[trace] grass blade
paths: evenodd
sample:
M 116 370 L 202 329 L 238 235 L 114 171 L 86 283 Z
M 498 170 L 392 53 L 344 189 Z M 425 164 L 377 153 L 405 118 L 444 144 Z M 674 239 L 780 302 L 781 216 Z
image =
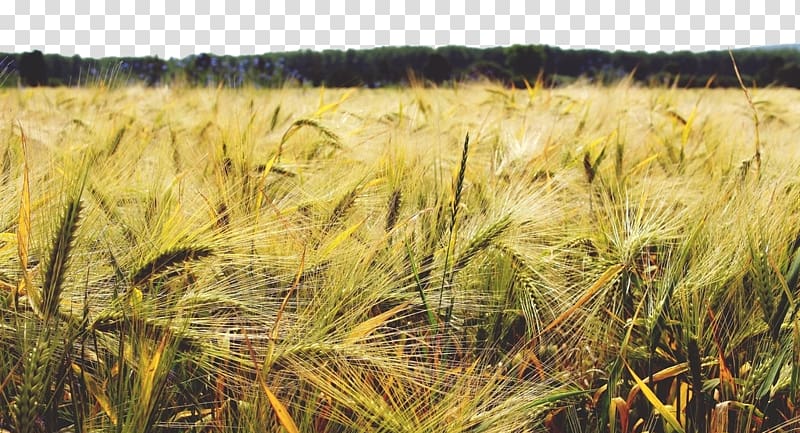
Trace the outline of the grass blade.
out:
M 263 391 L 267 397 L 281 425 L 290 433 L 299 433 L 299 430 L 290 415 L 286 408 L 272 391 L 267 386 L 262 376 L 259 376 L 260 380 L 259 381 Z
M 781 279 L 781 282 L 785 281 L 785 284 L 781 284 L 782 289 L 780 301 L 776 307 L 769 323 L 770 327 L 770 334 L 774 342 L 777 341 L 779 337 L 781 327 L 788 312 L 793 298 L 793 291 L 797 289 L 797 285 L 800 278 L 800 248 L 795 249 L 793 258 L 785 279 Z
M 416 286 L 428 319 L 428 321 L 431 326 L 435 326 L 437 323 L 436 317 L 429 307 L 424 291 L 424 286 L 410 247 L 407 241 L 405 241 L 406 252 L 412 269 L 412 272 L 415 278 Z
M 608 268 L 600 277 L 586 292 L 576 303 L 561 314 L 555 319 L 542 331 L 543 333 L 553 329 L 559 325 L 587 302 L 603 287 L 615 278 L 625 267 L 619 263 Z
M 672 413 L 658 398 L 649 386 L 640 379 L 626 361 L 624 361 L 627 368 L 636 383 L 637 386 L 645 397 L 651 404 L 654 408 L 674 430 L 676 433 L 685 433 L 685 430 Z
M 290 433 L 299 433 L 299 429 L 292 418 L 285 406 L 269 388 L 264 377 L 262 367 L 259 366 L 253 346 L 246 333 L 244 335 L 245 342 L 250 356 L 256 371 L 257 379 L 262 390 L 267 397 L 281 425 Z
M 22 146 L 22 172 L 23 178 L 20 196 L 20 205 L 18 218 L 17 239 L 17 249 L 24 281 L 24 287 L 26 292 L 32 292 L 32 285 L 31 276 L 28 268 L 31 228 L 31 211 L 30 190 L 29 169 L 27 161 L 27 139 L 21 125 L 19 125 L 20 129 Z M 18 307 L 18 291 L 14 290 L 13 297 L 14 305 Z
M 347 239 L 359 228 L 367 221 L 364 219 L 341 232 L 320 252 L 319 259 L 320 261 L 325 259 L 330 254 Z
M 83 383 L 86 387 L 86 391 L 96 400 L 102 410 L 108 417 L 112 424 L 116 426 L 118 422 L 118 419 L 112 403 L 102 386 L 89 374 L 83 374 L 82 368 L 73 362 L 71 365 L 73 371 L 80 376 Z
M 379 326 L 398 313 L 408 307 L 409 302 L 406 302 L 364 321 L 353 328 L 344 339 L 344 342 L 350 344 L 354 343 L 359 340 L 367 337 Z

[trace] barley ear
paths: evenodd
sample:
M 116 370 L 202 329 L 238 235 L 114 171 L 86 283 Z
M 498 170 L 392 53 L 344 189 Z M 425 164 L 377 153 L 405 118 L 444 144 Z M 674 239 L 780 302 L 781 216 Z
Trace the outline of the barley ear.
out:
M 754 130 L 754 154 L 751 159 L 747 160 L 747 165 L 743 164 L 743 171 L 750 167 L 751 164 L 754 165 L 757 174 L 760 174 L 761 158 L 761 147 L 759 127 L 760 123 L 758 112 L 753 101 L 750 93 L 744 83 L 737 65 L 731 50 L 729 48 L 729 55 L 731 59 L 735 73 L 741 88 L 745 95 L 748 104 L 753 114 Z
M 449 240 L 445 257 L 445 262 L 437 309 L 440 310 L 443 300 L 443 296 L 446 282 L 452 283 L 453 271 L 449 269 L 450 261 L 452 255 L 455 247 L 457 214 L 460 205 L 468 157 L 469 147 L 469 133 L 467 133 L 464 141 L 459 171 L 456 179 L 452 204 L 449 234 Z M 449 323 L 450 312 L 452 308 L 453 297 L 451 300 L 451 306 L 446 313 L 445 325 Z
M 49 385 L 48 374 L 53 347 L 47 333 L 39 335 L 36 344 L 25 357 L 23 361 L 23 368 L 20 387 L 15 402 L 13 410 L 18 433 L 31 433 L 40 431 L 38 424 L 45 406 L 44 401 L 46 389 Z
M 388 204 L 388 210 L 387 212 L 385 229 L 387 233 L 391 232 L 394 228 L 396 224 L 399 214 L 400 208 L 402 201 L 402 191 L 399 189 L 395 189 L 390 197 Z
M 211 255 L 213 252 L 210 248 L 204 247 L 188 246 L 190 247 L 180 247 L 161 252 L 141 266 L 132 274 L 131 281 L 131 285 L 136 286 L 141 285 L 162 274 L 174 267 L 184 263 L 197 260 Z
M 76 236 L 81 215 L 82 205 L 81 198 L 85 188 L 88 171 L 88 167 L 84 166 L 73 191 L 70 193 L 60 219 L 45 267 L 44 280 L 42 291 L 41 310 L 46 320 L 57 316 L 66 273 L 71 253 L 75 246 Z
M 75 243 L 75 236 L 77 231 L 82 207 L 79 195 L 69 201 L 64 211 L 50 251 L 49 259 L 46 266 L 44 283 L 42 293 L 42 305 L 41 310 L 46 318 L 51 318 L 57 316 L 65 276 L 70 255 Z
M 27 161 L 27 142 L 26 137 L 21 125 L 19 125 L 21 134 L 22 150 L 22 169 L 23 181 L 21 191 L 20 206 L 18 218 L 17 241 L 18 254 L 21 266 L 21 270 L 24 278 L 25 288 L 29 293 L 32 289 L 32 283 L 30 273 L 28 269 L 29 252 L 31 228 L 31 209 L 30 192 L 29 171 Z M 19 306 L 18 305 L 19 294 L 15 287 L 12 294 L 15 307 Z
M 510 227 L 512 220 L 509 215 L 506 215 L 484 229 L 471 239 L 464 251 L 459 256 L 454 265 L 453 270 L 455 272 L 466 266 L 477 254 L 490 246 Z

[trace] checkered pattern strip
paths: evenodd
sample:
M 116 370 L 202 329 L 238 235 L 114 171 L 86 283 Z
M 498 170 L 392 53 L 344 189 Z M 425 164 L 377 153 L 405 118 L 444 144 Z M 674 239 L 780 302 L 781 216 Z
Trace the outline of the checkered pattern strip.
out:
M 676 0 L 668 2 L 657 0 L 548 0 L 449 1 L 445 0 L 147 0 L 2 0 L 0 7 L 0 52 L 19 52 L 38 49 L 46 53 L 74 54 L 91 57 L 155 55 L 164 58 L 185 56 L 202 52 L 235 55 L 300 49 L 361 48 L 389 45 L 463 45 L 477 47 L 517 44 L 547 44 L 561 47 L 657 51 L 698 50 L 794 43 L 800 40 L 797 17 L 800 0 L 768 0 L 762 3 L 743 0 Z

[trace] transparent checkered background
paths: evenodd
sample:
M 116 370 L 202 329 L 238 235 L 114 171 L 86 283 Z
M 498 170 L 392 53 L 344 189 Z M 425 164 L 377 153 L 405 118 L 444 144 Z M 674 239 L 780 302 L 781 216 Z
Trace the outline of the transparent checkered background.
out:
M 409 0 L 151 0 L 0 0 L 0 52 L 20 52 L 38 49 L 46 53 L 77 54 L 86 57 L 156 55 L 163 58 L 180 57 L 203 52 L 234 55 L 301 49 L 360 48 L 389 45 L 463 45 L 477 47 L 517 44 L 548 44 L 563 47 L 657 51 L 698 50 L 794 43 L 800 40 L 797 14 L 800 10 L 800 0 L 768 0 L 751 4 L 749 0 L 676 0 L 665 2 L 658 0 L 552 0 L 548 1 L 514 0 L 481 1 Z

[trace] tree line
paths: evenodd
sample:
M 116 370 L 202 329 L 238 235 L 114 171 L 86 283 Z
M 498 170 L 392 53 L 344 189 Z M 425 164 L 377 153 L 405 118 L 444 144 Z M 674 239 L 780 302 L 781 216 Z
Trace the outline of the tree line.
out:
M 461 46 L 429 47 L 381 47 L 372 49 L 278 52 L 257 55 L 229 56 L 202 54 L 167 60 L 154 57 L 113 57 L 97 59 L 44 54 L 39 51 L 16 54 L 0 54 L 0 84 L 7 86 L 75 86 L 99 83 L 158 85 L 179 84 L 194 86 L 239 86 L 275 87 L 291 83 L 310 86 L 347 87 L 354 86 L 377 87 L 405 85 L 414 82 L 441 84 L 449 82 L 486 78 L 521 87 L 541 77 L 548 85 L 556 86 L 570 83 L 580 78 L 599 83 L 612 83 L 626 77 L 647 85 L 677 85 L 683 87 L 727 87 L 739 85 L 728 51 L 654 53 L 617 51 L 613 52 L 590 49 L 573 50 L 543 45 L 515 45 L 510 47 L 470 48 Z M 743 79 L 747 84 L 760 86 L 775 85 L 800 88 L 800 50 L 792 48 L 735 49 L 734 56 Z

